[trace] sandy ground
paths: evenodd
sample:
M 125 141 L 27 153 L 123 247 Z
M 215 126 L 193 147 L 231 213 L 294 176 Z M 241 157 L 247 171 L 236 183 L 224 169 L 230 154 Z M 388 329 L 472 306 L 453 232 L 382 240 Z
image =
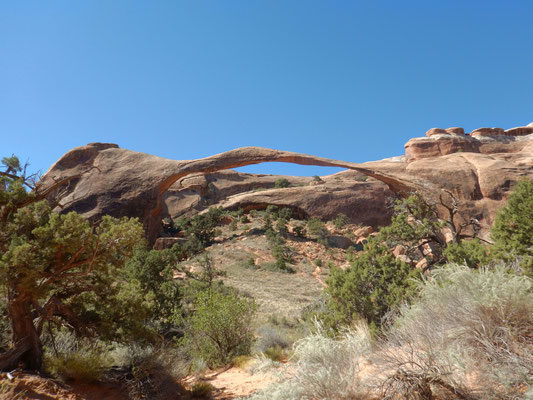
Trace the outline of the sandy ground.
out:
M 216 388 L 212 399 L 218 400 L 228 400 L 250 395 L 256 391 L 265 387 L 274 381 L 272 374 L 266 373 L 260 373 L 252 374 L 240 368 L 234 367 L 216 372 L 210 373 L 202 377 L 202 380 L 208 382 Z M 192 386 L 195 381 L 193 377 L 186 378 L 185 383 Z

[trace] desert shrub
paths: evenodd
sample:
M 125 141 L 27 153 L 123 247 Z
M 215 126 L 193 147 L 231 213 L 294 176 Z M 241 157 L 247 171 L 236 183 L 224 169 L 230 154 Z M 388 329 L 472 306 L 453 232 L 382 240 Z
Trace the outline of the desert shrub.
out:
M 279 345 L 275 345 L 270 347 L 264 351 L 264 355 L 268 358 L 274 361 L 281 362 L 285 360 L 287 358 L 288 354 L 286 350 L 280 346 Z
M 320 329 L 313 334 L 302 339 L 295 344 L 292 358 L 297 361 L 290 367 L 292 371 L 281 381 L 271 385 L 251 397 L 254 400 L 261 400 L 265 399 L 280 400 L 305 399 L 311 400 L 332 399 L 361 399 L 365 398 L 366 391 L 357 377 L 359 369 L 359 358 L 370 349 L 370 335 L 368 329 L 364 324 L 359 324 L 356 329 L 345 332 L 340 338 L 334 339 L 329 337 Z
M 464 266 L 454 265 L 433 270 L 432 277 L 419 284 L 420 298 L 413 304 L 403 308 L 394 326 L 388 333 L 385 370 L 392 370 L 387 387 L 392 387 L 397 392 L 400 387 L 407 391 L 414 390 L 413 384 L 425 383 L 425 390 L 454 390 L 458 393 L 465 391 L 467 373 L 470 380 L 474 379 L 478 398 L 489 399 L 514 399 L 533 377 L 533 280 L 507 272 L 504 266 L 474 270 Z M 399 376 L 411 378 L 398 381 Z
M 270 214 L 265 214 L 263 222 L 263 225 L 261 229 L 266 232 L 273 231 L 272 226 L 272 218 Z
M 341 213 L 339 213 L 333 221 L 334 226 L 339 229 L 347 225 L 348 223 L 348 218 L 345 214 Z
M 240 218 L 240 222 L 244 224 L 249 223 L 250 221 L 250 220 L 247 215 L 244 215 Z
M 211 244 L 217 233 L 217 227 L 221 225 L 222 217 L 226 212 L 220 207 L 214 207 L 209 209 L 207 213 L 194 215 L 192 218 L 187 218 L 183 217 L 174 222 L 175 230 L 184 231 L 184 235 L 190 243 L 187 243 L 185 247 L 188 251 L 190 255 L 200 252 L 207 246 Z
M 276 259 L 276 260 L 280 259 L 286 262 L 291 263 L 293 262 L 293 251 L 289 246 L 283 245 L 275 245 L 272 250 L 272 254 Z
M 288 233 L 287 220 L 284 218 L 279 218 L 276 224 L 276 227 L 280 235 L 285 237 Z
M 278 329 L 268 325 L 266 326 L 261 326 L 258 330 L 259 338 L 257 341 L 257 347 L 259 351 L 264 352 L 268 350 L 269 348 L 278 346 L 282 349 L 286 349 L 290 346 L 290 342 L 286 337 L 282 335 Z
M 300 224 L 298 224 L 293 227 L 292 231 L 295 236 L 303 238 L 306 234 L 306 230 L 304 225 Z
M 162 342 L 156 346 L 141 346 L 131 342 L 128 346 L 120 346 L 111 352 L 114 367 L 112 375 L 113 379 L 122 383 L 126 390 L 129 398 L 133 400 L 142 399 L 164 399 L 176 397 L 180 393 L 184 391 L 178 380 L 184 377 L 189 371 L 189 366 L 185 355 L 180 348 Z
M 292 273 L 296 272 L 295 271 L 291 266 L 287 265 L 287 264 L 282 258 L 278 258 L 275 262 L 269 262 L 261 264 L 261 269 L 267 270 L 275 272 Z
M 278 215 L 279 218 L 283 218 L 287 220 L 291 219 L 293 214 L 291 209 L 287 207 L 280 208 Z
M 312 218 L 308 220 L 307 225 L 307 230 L 309 234 L 321 239 L 325 238 L 328 233 L 329 233 L 323 222 L 320 219 L 316 218 Z
M 269 215 L 275 220 L 278 218 L 279 214 L 278 215 L 279 210 L 277 206 L 273 205 L 268 205 L 266 208 L 266 214 Z
M 265 235 L 272 246 L 282 245 L 285 241 L 285 240 L 282 235 L 278 232 L 272 229 L 268 229 L 267 231 L 266 229 Z
M 414 269 L 409 265 L 395 258 L 386 247 L 372 239 L 365 245 L 364 250 L 354 260 L 347 269 L 332 268 L 330 275 L 327 281 L 328 287 L 326 291 L 328 295 L 327 312 L 322 315 L 321 319 L 330 327 L 336 329 L 340 326 L 349 325 L 354 321 L 363 318 L 368 322 L 373 330 L 380 330 L 386 316 L 404 302 L 408 300 L 414 292 L 415 280 L 420 277 L 420 272 Z
M 277 188 L 286 188 L 290 186 L 290 182 L 285 178 L 280 178 L 276 180 L 275 183 L 274 187 Z
M 249 268 L 254 269 L 256 268 L 255 261 L 254 257 L 249 257 L 247 261 L 246 262 L 246 267 Z
M 191 388 L 191 394 L 193 398 L 210 398 L 215 390 L 216 389 L 211 383 L 204 381 L 198 381 L 193 384 Z
M 237 219 L 236 221 L 234 218 L 230 224 L 230 230 L 232 231 L 236 231 L 238 227 Z
M 212 290 L 207 290 L 199 293 L 195 305 L 196 310 L 188 319 L 183 343 L 189 349 L 191 356 L 205 360 L 209 367 L 216 367 L 228 363 L 237 356 L 249 354 L 254 340 L 253 334 L 251 330 L 251 322 L 257 307 L 253 300 L 246 299 L 233 292 L 227 293 L 222 293 Z
M 232 362 L 232 365 L 238 368 L 244 369 L 247 366 L 252 362 L 253 358 L 252 356 L 248 355 L 242 355 L 235 357 Z
M 79 341 L 72 335 L 65 332 L 61 332 L 56 339 L 56 348 L 57 352 L 48 352 L 44 358 L 44 365 L 47 372 L 54 376 L 67 380 L 71 380 L 83 382 L 93 382 L 99 380 L 110 366 L 110 359 L 106 350 L 98 346 Z

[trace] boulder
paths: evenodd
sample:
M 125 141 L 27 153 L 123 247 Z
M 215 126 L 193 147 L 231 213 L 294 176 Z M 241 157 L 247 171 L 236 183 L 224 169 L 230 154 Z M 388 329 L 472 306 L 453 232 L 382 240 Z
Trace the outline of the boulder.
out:
M 373 234 L 374 230 L 372 226 L 364 226 L 359 228 L 358 228 L 352 233 L 357 237 L 368 237 L 372 232 Z
M 405 255 L 407 250 L 405 246 L 401 245 L 397 245 L 393 250 L 393 254 L 396 258 L 400 256 L 401 255 Z
M 424 258 L 422 259 L 416 263 L 415 268 L 419 269 L 423 269 L 427 268 L 428 264 L 427 260 Z
M 349 239 L 343 236 L 339 235 L 331 235 L 327 237 L 327 240 L 328 244 L 332 247 L 344 249 L 348 249 L 350 246 L 354 246 L 354 242 L 353 242 Z

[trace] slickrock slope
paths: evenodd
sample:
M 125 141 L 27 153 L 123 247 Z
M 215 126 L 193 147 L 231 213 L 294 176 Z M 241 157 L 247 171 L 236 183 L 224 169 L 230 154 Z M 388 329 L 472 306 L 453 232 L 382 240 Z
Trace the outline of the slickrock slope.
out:
M 95 143 L 73 149 L 56 162 L 42 178 L 41 184 L 46 185 L 69 176 L 81 175 L 71 181 L 62 194 L 63 211 L 75 210 L 94 220 L 104 214 L 139 217 L 144 223 L 151 241 L 162 234 L 161 221 L 168 216 L 175 218 L 181 215 L 197 212 L 215 205 L 231 208 L 260 208 L 270 204 L 287 206 L 304 216 L 315 216 L 328 219 L 341 212 L 347 214 L 352 222 L 375 226 L 386 224 L 391 213 L 386 207 L 386 199 L 396 193 L 403 195 L 415 190 L 423 191 L 428 197 L 437 198 L 443 189 L 451 191 L 460 202 L 461 211 L 467 216 L 479 219 L 487 226 L 517 180 L 524 176 L 533 177 L 533 129 L 531 125 L 505 130 L 498 128 L 482 128 L 465 135 L 462 128 L 434 129 L 427 132 L 426 137 L 411 139 L 406 145 L 406 156 L 360 164 L 322 158 L 303 154 L 253 147 L 242 148 L 197 160 L 176 161 L 122 149 L 113 144 Z M 318 183 L 311 178 L 285 177 L 293 187 L 274 189 L 274 183 L 280 176 L 245 174 L 225 170 L 251 164 L 274 161 L 309 165 L 342 167 L 349 170 L 323 178 Z M 365 182 L 363 175 L 371 177 Z

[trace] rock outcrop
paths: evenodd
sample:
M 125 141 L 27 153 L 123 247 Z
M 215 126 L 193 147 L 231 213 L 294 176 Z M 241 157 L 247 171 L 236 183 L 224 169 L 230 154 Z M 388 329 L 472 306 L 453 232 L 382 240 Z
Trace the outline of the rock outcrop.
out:
M 465 135 L 462 128 L 432 129 L 427 137 L 411 139 L 406 145 L 406 156 L 360 164 L 317 157 L 303 154 L 252 147 L 238 149 L 198 160 L 176 161 L 122 149 L 113 144 L 94 143 L 71 150 L 53 165 L 42 178 L 41 184 L 46 185 L 69 176 L 80 175 L 62 190 L 64 211 L 76 210 L 92 220 L 104 214 L 140 217 L 152 242 L 163 233 L 161 221 L 167 217 L 173 218 L 202 211 L 212 206 L 221 206 L 231 209 L 259 209 L 271 204 L 289 207 L 302 216 L 315 216 L 329 220 L 342 211 L 352 222 L 375 227 L 386 224 L 391 216 L 386 200 L 395 195 L 405 195 L 412 191 L 422 191 L 427 197 L 438 198 L 444 188 L 449 191 L 460 201 L 461 211 L 468 217 L 474 217 L 484 222 L 487 227 L 514 184 L 521 176 L 533 177 L 533 135 L 527 133 L 532 126 L 501 130 Z M 226 170 L 246 165 L 273 161 L 310 165 L 344 167 L 347 171 L 321 178 L 320 182 L 306 177 L 284 177 L 292 184 L 287 188 L 275 188 L 275 182 L 280 176 L 245 174 Z
M 408 141 L 405 146 L 405 152 L 407 159 L 411 161 L 423 158 L 431 158 L 459 152 L 469 152 L 486 154 L 520 152 L 533 138 L 533 127 L 530 123 L 528 126 L 517 127 L 506 130 L 499 128 L 489 128 L 485 127 L 476 129 L 468 134 L 464 134 L 464 129 L 455 127 L 446 129 L 432 128 L 426 132 L 425 137 L 415 138 Z

